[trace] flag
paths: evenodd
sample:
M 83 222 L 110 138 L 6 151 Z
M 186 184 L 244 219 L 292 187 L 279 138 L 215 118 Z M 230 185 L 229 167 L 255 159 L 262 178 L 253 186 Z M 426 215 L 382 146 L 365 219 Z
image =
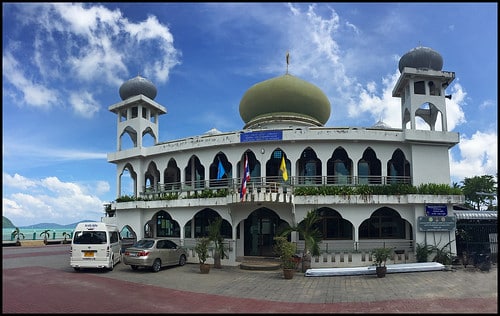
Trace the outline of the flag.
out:
M 242 178 L 241 188 L 240 193 L 240 200 L 243 201 L 245 197 L 246 193 L 247 186 L 247 182 L 250 181 L 250 174 L 247 155 L 245 155 L 244 170 L 244 174 Z
M 225 174 L 226 173 L 224 168 L 220 160 L 219 161 L 218 167 L 217 180 L 223 179 L 222 178 Z
M 286 165 L 284 158 L 284 156 L 282 156 L 282 162 L 281 160 L 280 170 L 282 173 L 283 180 L 286 181 L 288 180 L 288 177 Z

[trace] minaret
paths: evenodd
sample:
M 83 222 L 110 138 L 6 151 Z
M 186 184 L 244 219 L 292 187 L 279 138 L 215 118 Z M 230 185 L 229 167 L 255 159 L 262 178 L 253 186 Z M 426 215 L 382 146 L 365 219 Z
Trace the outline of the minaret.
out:
M 392 96 L 401 98 L 402 118 L 402 128 L 416 130 L 415 117 L 421 117 L 429 126 L 431 131 L 435 131 L 437 118 L 439 113 L 441 114 L 441 121 L 442 131 L 447 131 L 446 98 L 451 99 L 451 95 L 445 95 L 445 90 L 455 78 L 455 72 L 442 71 L 443 59 L 440 54 L 430 48 L 420 46 L 411 50 L 401 57 L 399 64 L 399 70 L 401 74 L 392 92 Z M 411 126 L 406 126 L 409 121 Z
M 159 142 L 159 125 L 158 116 L 167 113 L 166 108 L 159 104 L 153 101 L 157 93 L 156 87 L 148 80 L 140 76 L 138 76 L 123 83 L 119 90 L 120 96 L 123 101 L 109 107 L 109 111 L 117 114 L 117 151 L 121 151 L 122 147 L 122 138 L 125 133 L 129 134 L 134 144 L 134 147 L 142 148 L 142 139 L 144 135 L 149 134 L 153 137 L 155 145 Z

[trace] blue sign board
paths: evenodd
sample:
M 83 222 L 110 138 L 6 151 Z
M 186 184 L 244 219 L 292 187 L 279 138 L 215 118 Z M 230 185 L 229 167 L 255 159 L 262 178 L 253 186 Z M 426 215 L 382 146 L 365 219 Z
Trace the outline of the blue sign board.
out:
M 240 134 L 240 142 L 246 142 L 267 141 L 271 141 L 282 140 L 283 136 L 282 134 L 282 130 L 274 130 L 270 131 L 257 131 L 245 133 Z
M 425 208 L 427 217 L 428 216 L 447 216 L 448 214 L 446 205 L 438 204 L 434 204 L 436 205 L 426 205 Z

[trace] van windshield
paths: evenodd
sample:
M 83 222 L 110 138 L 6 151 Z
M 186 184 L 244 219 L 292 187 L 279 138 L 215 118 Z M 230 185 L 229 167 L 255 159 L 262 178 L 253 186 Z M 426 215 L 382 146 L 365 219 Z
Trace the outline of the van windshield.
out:
M 107 240 L 106 233 L 105 231 L 78 231 L 75 233 L 75 237 L 73 241 L 74 244 L 105 244 Z

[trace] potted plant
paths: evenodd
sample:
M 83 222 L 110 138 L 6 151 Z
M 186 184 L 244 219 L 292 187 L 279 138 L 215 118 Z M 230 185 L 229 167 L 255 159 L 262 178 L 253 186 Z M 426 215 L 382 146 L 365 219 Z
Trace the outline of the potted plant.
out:
M 390 258 L 392 250 L 389 248 L 382 247 L 384 248 L 378 248 L 374 249 L 372 253 L 373 257 L 373 261 L 375 262 L 376 266 L 376 271 L 377 277 L 381 278 L 385 276 L 387 269 L 386 265 L 386 261 Z
M 302 272 L 306 272 L 307 269 L 311 268 L 311 260 L 313 256 L 320 256 L 320 250 L 319 245 L 322 239 L 321 231 L 316 227 L 316 223 L 321 219 L 318 214 L 315 210 L 310 210 L 306 215 L 306 217 L 297 225 L 286 229 L 281 232 L 280 236 L 286 236 L 292 232 L 296 230 L 303 239 L 304 237 L 304 251 L 303 255 L 301 259 L 302 265 Z
M 424 243 L 417 243 L 416 246 L 416 261 L 419 262 L 428 262 L 428 257 L 432 252 L 432 248 L 431 246 Z
M 295 243 L 290 242 L 284 237 L 280 236 L 274 238 L 275 242 L 274 251 L 278 254 L 281 261 L 281 265 L 283 270 L 283 274 L 285 279 L 292 279 L 294 274 L 297 267 L 296 259 L 294 261 L 294 256 L 296 252 L 296 247 Z
M 195 252 L 197 253 L 200 265 L 200 272 L 204 274 L 208 274 L 210 270 L 210 266 L 206 261 L 209 255 L 208 254 L 209 245 L 211 241 L 208 237 L 202 237 L 197 240 L 197 243 L 195 247 Z
M 209 238 L 214 244 L 214 251 L 213 255 L 214 259 L 214 268 L 221 269 L 221 260 L 226 257 L 226 250 L 224 244 L 224 239 L 221 234 L 222 217 L 218 217 L 215 221 L 209 224 Z

